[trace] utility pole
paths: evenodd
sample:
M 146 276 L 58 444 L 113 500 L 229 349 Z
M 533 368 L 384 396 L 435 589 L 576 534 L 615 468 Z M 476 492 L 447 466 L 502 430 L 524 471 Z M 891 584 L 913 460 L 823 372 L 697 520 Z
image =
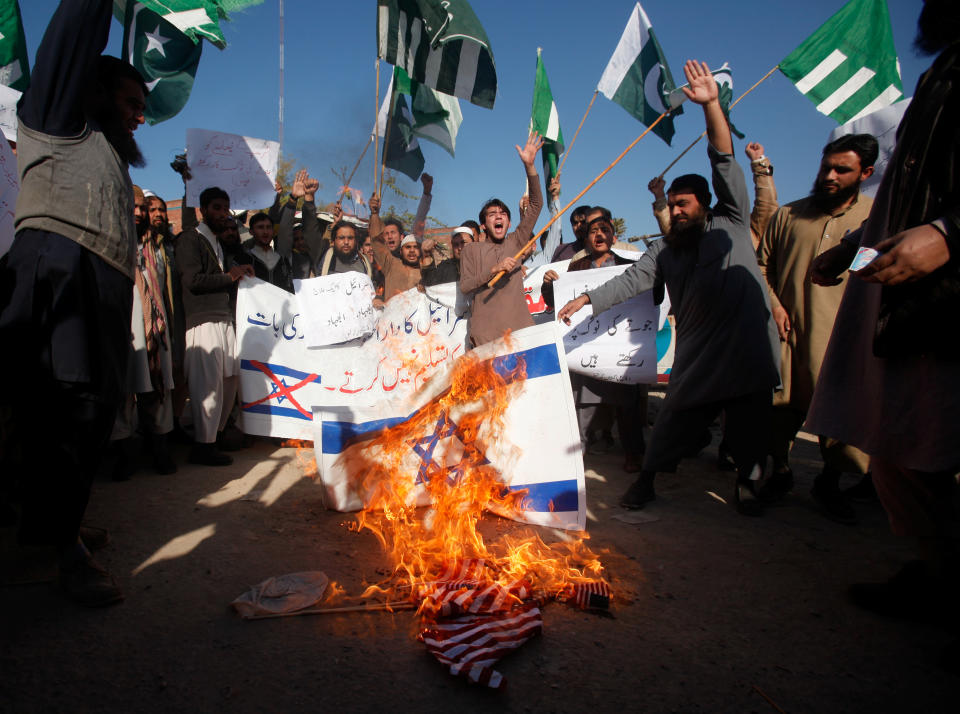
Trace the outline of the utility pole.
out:
M 278 138 L 280 146 L 280 153 L 283 154 L 284 132 L 284 0 L 279 0 L 279 125 Z

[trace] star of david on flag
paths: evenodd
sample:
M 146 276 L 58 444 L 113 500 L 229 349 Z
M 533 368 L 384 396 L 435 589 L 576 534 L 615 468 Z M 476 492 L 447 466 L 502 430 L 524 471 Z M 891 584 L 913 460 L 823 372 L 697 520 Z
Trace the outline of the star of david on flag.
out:
M 480 360 L 491 360 L 498 374 L 507 377 L 522 359 L 526 375 L 521 388 L 511 398 L 503 417 L 505 438 L 481 448 L 482 436 L 471 439 L 458 427 L 457 405 L 439 412 L 418 436 L 407 441 L 409 449 L 398 467 L 411 478 L 416 505 L 429 505 L 428 483 L 441 476 L 454 487 L 473 469 L 489 465 L 497 470 L 506 492 L 522 492 L 522 511 L 502 514 L 523 522 L 571 530 L 584 530 L 586 513 L 584 475 L 580 439 L 560 332 L 554 321 L 514 332 L 508 344 L 500 340 L 471 351 Z M 360 511 L 369 495 L 361 491 L 368 467 L 384 457 L 374 442 L 388 430 L 405 422 L 446 393 L 453 369 L 435 375 L 409 401 L 389 402 L 371 406 L 327 406 L 314 404 L 313 417 L 315 454 L 327 507 L 340 511 Z

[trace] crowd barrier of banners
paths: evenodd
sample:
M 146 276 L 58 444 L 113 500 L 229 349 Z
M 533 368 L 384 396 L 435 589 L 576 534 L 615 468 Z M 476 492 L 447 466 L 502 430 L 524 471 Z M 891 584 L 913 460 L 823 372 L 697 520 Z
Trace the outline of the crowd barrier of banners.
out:
M 340 451 L 354 442 L 331 436 L 331 422 L 352 439 L 369 439 L 373 430 L 409 417 L 428 394 L 441 393 L 452 363 L 466 352 L 470 304 L 453 283 L 405 292 L 388 301 L 365 336 L 336 344 L 312 347 L 326 341 L 312 333 L 335 323 L 341 334 L 365 334 L 368 317 L 357 299 L 318 308 L 326 284 L 351 279 L 342 275 L 298 281 L 299 295 L 293 295 L 260 280 L 244 278 L 239 285 L 237 311 L 237 338 L 240 360 L 240 392 L 244 431 L 257 435 L 315 441 L 318 464 L 330 507 L 350 511 L 362 505 L 362 498 L 347 488 L 344 474 L 334 466 Z M 570 327 L 556 323 L 540 293 L 543 273 L 552 268 L 562 275 L 555 285 L 559 303 L 622 272 L 623 266 L 563 275 L 566 266 L 562 262 L 530 271 L 525 282 L 525 298 L 537 325 L 514 333 L 513 344 L 490 357 L 501 357 L 526 350 L 539 350 L 538 374 L 530 378 L 508 413 L 512 453 L 521 453 L 519 463 L 491 454 L 490 461 L 520 475 L 521 486 L 530 490 L 526 521 L 564 528 L 584 527 L 583 470 L 568 370 L 618 382 L 657 382 L 658 372 L 652 365 L 672 355 L 672 331 L 647 293 L 596 317 L 586 307 Z M 365 294 L 365 280 L 350 287 L 358 295 Z M 570 445 L 557 450 L 558 439 Z

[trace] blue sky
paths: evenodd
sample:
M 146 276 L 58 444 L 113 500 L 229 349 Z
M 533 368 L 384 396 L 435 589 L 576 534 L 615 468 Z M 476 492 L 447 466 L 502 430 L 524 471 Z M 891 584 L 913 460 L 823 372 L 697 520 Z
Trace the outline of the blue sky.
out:
M 472 4 L 491 41 L 500 85 L 493 111 L 461 102 L 463 118 L 454 159 L 436 145 L 421 141 L 428 171 L 435 177 L 432 215 L 449 225 L 473 218 L 486 198 L 497 195 L 514 207 L 524 187 L 523 172 L 513 145 L 524 141 L 530 115 L 537 46 L 541 49 L 568 145 L 634 6 L 633 0 L 604 0 L 588 3 L 565 0 L 474 0 Z M 375 107 L 375 0 L 348 3 L 311 0 L 285 1 L 285 154 L 297 160 L 322 182 L 318 200 L 333 200 L 339 184 L 330 169 L 354 165 L 373 126 Z M 168 164 L 184 147 L 186 128 L 206 128 L 273 140 L 278 137 L 278 9 L 276 0 L 267 0 L 261 5 L 235 15 L 222 26 L 229 46 L 223 51 L 206 45 L 190 102 L 177 118 L 136 132 L 149 166 L 133 172 L 134 181 L 169 199 L 180 197 L 183 186 Z M 768 71 L 843 5 L 842 0 L 740 0 L 736 2 L 649 0 L 643 3 L 678 83 L 684 60 L 697 57 L 714 67 L 729 61 L 738 95 Z M 778 71 L 735 108 L 732 118 L 747 139 L 735 141 L 738 158 L 746 168 L 743 146 L 750 139 L 762 143 L 773 163 L 781 203 L 806 195 L 818 166 L 820 151 L 835 123 L 818 112 Z M 628 235 L 656 232 L 646 184 L 703 130 L 702 112 L 690 106 L 678 120 L 672 148 L 651 133 L 579 202 L 605 205 L 627 222 Z M 569 201 L 617 156 L 644 128 L 620 107 L 599 96 L 564 167 L 562 203 Z M 887 0 L 907 97 L 933 58 L 918 57 L 911 48 L 922 0 Z M 58 3 L 54 0 L 20 0 L 31 61 L 48 20 Z M 667 176 L 708 170 L 705 149 L 697 146 Z M 366 156 L 352 184 L 369 193 L 373 178 L 372 148 Z M 118 55 L 123 27 L 113 21 L 108 51 Z M 415 202 L 388 195 L 384 201 L 414 210 Z M 401 176 L 398 185 L 407 192 L 419 194 L 419 187 Z M 381 94 L 385 91 L 391 67 L 381 63 Z

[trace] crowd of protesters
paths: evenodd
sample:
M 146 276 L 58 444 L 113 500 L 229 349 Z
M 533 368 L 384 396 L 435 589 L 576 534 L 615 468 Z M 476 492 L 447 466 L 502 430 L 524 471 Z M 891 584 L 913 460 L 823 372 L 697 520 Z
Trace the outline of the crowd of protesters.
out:
M 380 217 L 381 198 L 371 195 L 369 223 L 345 218 L 337 204 L 329 221 L 317 213 L 318 180 L 301 170 L 270 208 L 237 220 L 225 190 L 205 186 L 196 209 L 184 207 L 182 233 L 172 234 L 164 199 L 131 184 L 128 167 L 143 164 L 133 133 L 142 123 L 147 86 L 132 66 L 101 54 L 107 40 L 110 0 L 62 3 L 38 51 L 31 86 L 20 103 L 17 149 L 21 176 L 15 239 L 0 271 L 0 337 L 19 348 L 4 350 L 5 443 L 6 493 L 18 504 L 21 541 L 56 547 L 64 592 L 87 605 L 106 605 L 124 597 L 111 576 L 90 556 L 97 535 L 81 525 L 91 485 L 109 441 L 114 479 L 128 479 L 134 471 L 137 428 L 158 473 L 174 473 L 170 439 L 190 440 L 190 463 L 223 467 L 246 441 L 235 421 L 239 370 L 235 323 L 237 282 L 255 277 L 293 293 L 295 280 L 356 271 L 372 279 L 378 308 L 408 290 L 455 282 L 473 301 L 468 340 L 475 347 L 534 324 L 524 298 L 523 278 L 532 267 L 568 260 L 567 271 L 628 265 L 617 277 L 561 306 L 552 299 L 557 270 L 545 270 L 541 293 L 563 323 L 588 304 L 596 314 L 647 290 L 659 304 L 668 293 L 676 326 L 676 351 L 669 387 L 647 438 L 647 389 L 576 376 L 571 379 L 584 448 L 590 453 L 610 449 L 615 427 L 624 448 L 624 471 L 639 474 L 620 500 L 623 508 L 640 509 L 656 500 L 655 478 L 710 443 L 710 427 L 719 417 L 723 433 L 717 465 L 735 472 L 733 502 L 743 515 L 756 516 L 795 487 L 789 452 L 801 426 L 818 437 L 823 463 L 811 495 L 834 521 L 856 524 L 855 498 L 879 495 L 895 533 L 916 538 L 920 557 L 886 583 L 857 586 L 852 592 L 862 606 L 895 615 L 949 603 L 960 591 L 956 509 L 960 407 L 956 313 L 960 192 L 957 168 L 959 12 L 948 4 L 927 2 L 921 15 L 918 47 L 938 57 L 918 85 L 875 200 L 860 191 L 879 160 L 877 140 L 866 133 L 843 136 L 822 148 L 812 194 L 779 207 L 771 163 L 758 143 L 746 145 L 755 191 L 753 209 L 712 75 L 704 63 L 687 62 L 685 95 L 704 111 L 711 174 L 652 179 L 653 210 L 664 236 L 642 252 L 617 240 L 610 209 L 581 205 L 569 217 L 574 240 L 563 243 L 559 222 L 526 254 L 544 202 L 535 160 L 543 142 L 534 132 L 517 151 L 528 184 L 515 225 L 503 199 L 484 202 L 478 217 L 451 230 L 448 243 L 424 236 L 434 183 L 428 173 L 410 233 L 396 216 Z M 879 256 L 853 273 L 849 269 L 859 248 L 874 248 Z M 547 185 L 548 212 L 560 212 L 557 179 Z M 28 475 L 22 454 L 48 454 Z M 66 429 L 46 429 L 52 403 Z M 855 474 L 857 484 L 841 490 L 842 475 Z M 175 168 L 189 179 L 189 156 Z M 78 181 L 55 182 L 53 169 Z

